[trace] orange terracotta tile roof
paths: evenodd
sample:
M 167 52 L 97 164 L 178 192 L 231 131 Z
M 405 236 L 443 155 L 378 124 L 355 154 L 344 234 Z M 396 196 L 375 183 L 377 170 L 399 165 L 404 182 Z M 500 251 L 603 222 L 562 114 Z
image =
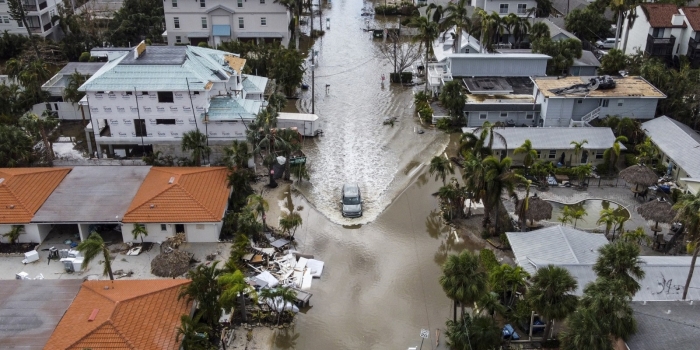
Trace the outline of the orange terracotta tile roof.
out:
M 694 31 L 696 31 L 700 30 L 700 7 L 683 7 L 682 9 L 684 14 L 685 14 L 687 19 Z
M 686 27 L 685 22 L 681 25 L 672 25 L 672 19 L 674 14 L 680 14 L 678 11 L 678 7 L 674 4 L 645 3 L 641 5 L 644 13 L 647 18 L 649 23 L 652 28 L 663 28 L 682 27 Z
M 71 170 L 70 168 L 2 168 L 0 171 L 0 224 L 16 224 L 29 223 L 34 215 L 64 178 Z
M 190 313 L 191 305 L 184 299 L 178 300 L 179 288 L 191 281 L 183 279 L 154 280 L 85 281 L 80 291 L 54 331 L 45 348 L 49 350 L 69 349 L 73 350 L 94 349 L 118 349 L 163 350 L 178 349 L 179 343 L 176 339 L 181 315 Z M 88 320 L 94 313 L 94 321 Z
M 153 167 L 146 177 L 123 218 L 123 222 L 130 223 L 178 223 L 201 222 L 217 222 L 222 220 L 227 205 L 229 193 L 227 177 L 229 171 L 224 167 Z

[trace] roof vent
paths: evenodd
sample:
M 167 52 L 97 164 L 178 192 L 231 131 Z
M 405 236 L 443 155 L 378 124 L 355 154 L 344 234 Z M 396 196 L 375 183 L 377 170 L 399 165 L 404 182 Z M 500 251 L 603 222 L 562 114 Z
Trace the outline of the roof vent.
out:
M 169 181 L 168 182 L 169 184 L 173 184 L 175 180 L 175 177 L 170 177 Z
M 152 209 L 155 208 L 156 205 L 154 204 L 150 204 L 150 208 Z
M 3 183 L 5 179 L 4 178 L 0 178 L 0 184 L 2 184 Z
M 9 205 L 5 208 L 12 209 L 16 208 L 15 207 L 15 205 Z
M 99 311 L 99 309 L 93 309 L 93 310 L 88 319 L 88 321 L 94 321 Z M 105 286 L 105 289 L 109 289 L 109 287 L 107 286 Z

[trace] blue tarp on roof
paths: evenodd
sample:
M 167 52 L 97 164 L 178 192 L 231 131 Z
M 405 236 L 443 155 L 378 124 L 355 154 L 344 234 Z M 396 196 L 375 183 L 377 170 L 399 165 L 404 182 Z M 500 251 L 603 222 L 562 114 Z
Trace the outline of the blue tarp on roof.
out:
M 230 25 L 213 25 L 212 32 L 214 37 L 215 36 L 230 36 L 231 34 L 231 29 Z

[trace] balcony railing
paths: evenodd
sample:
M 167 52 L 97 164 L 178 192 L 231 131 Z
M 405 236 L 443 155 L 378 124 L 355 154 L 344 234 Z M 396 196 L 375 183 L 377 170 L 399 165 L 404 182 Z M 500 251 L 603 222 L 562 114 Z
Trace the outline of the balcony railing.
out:
M 47 6 L 47 2 L 43 2 L 39 4 L 39 10 L 42 10 L 46 8 Z
M 32 33 L 42 33 L 42 28 L 37 26 L 30 26 L 29 29 Z
M 648 55 L 653 56 L 660 56 L 667 57 L 672 55 L 676 39 L 675 36 L 671 36 L 668 38 L 656 38 L 651 35 L 648 35 L 645 51 Z
M 52 25 L 50 21 L 49 23 L 47 23 L 43 26 L 43 30 L 45 31 L 49 31 L 47 30 L 51 29 Z
M 23 7 L 25 11 L 38 11 L 38 6 L 35 4 L 23 4 Z

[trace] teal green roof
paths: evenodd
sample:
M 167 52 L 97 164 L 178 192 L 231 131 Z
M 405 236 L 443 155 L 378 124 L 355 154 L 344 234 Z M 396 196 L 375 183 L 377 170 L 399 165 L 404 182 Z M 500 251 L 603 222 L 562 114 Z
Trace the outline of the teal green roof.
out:
M 246 74 L 242 75 L 242 79 L 243 78 L 242 82 L 243 88 L 246 92 L 251 93 L 264 93 L 266 85 L 267 87 L 268 78 L 252 75 L 247 75 Z
M 238 121 L 242 119 L 254 119 L 257 114 L 260 110 L 262 106 L 262 101 L 227 97 L 217 97 L 211 99 L 208 114 L 209 121 Z

